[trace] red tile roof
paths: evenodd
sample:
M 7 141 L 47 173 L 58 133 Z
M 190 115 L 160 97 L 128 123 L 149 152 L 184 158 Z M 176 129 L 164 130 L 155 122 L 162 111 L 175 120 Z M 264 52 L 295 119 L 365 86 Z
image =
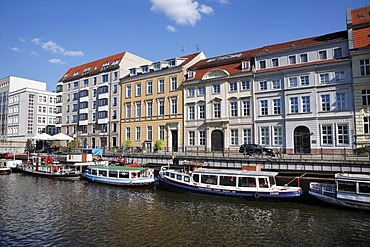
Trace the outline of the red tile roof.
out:
M 107 70 L 114 68 L 117 68 L 120 62 L 126 53 L 127 52 L 122 52 L 117 54 L 107 57 L 94 61 L 85 64 L 70 68 L 62 77 L 59 81 L 60 82 L 68 81 L 78 79 L 85 76 L 84 73 L 84 70 L 90 68 L 89 72 L 86 76 L 90 76 L 93 74 L 99 74 L 104 64 L 109 62 L 109 64 Z M 114 65 L 112 67 L 112 63 L 117 62 L 115 61 L 119 61 Z
M 364 23 L 370 22 L 370 6 L 368 6 L 354 10 L 351 11 L 352 23 L 354 25 L 356 25 Z
M 354 10 L 351 11 L 353 33 L 353 36 L 354 48 L 370 47 L 370 6 L 366 6 L 366 7 Z

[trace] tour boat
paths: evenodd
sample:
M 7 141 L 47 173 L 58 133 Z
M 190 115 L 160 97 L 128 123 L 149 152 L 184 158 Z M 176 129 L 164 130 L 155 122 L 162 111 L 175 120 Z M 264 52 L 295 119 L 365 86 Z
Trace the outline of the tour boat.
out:
M 157 180 L 154 174 L 154 169 L 145 167 L 120 166 L 90 166 L 84 171 L 83 177 L 89 180 L 94 182 L 114 185 L 127 186 L 147 186 L 152 184 L 157 181 Z
M 332 204 L 344 207 L 363 210 L 370 210 L 370 175 L 363 174 L 359 174 L 337 173 L 335 176 L 335 184 L 311 182 L 309 194 L 322 201 Z
M 161 169 L 158 176 L 160 188 L 172 191 L 190 193 L 211 195 L 235 197 L 263 200 L 277 200 L 297 198 L 301 196 L 303 190 L 299 187 L 283 186 L 277 186 L 275 178 L 278 172 L 254 171 L 245 170 L 225 169 L 199 168 L 192 171 L 186 171 L 183 169 L 171 169 L 165 165 Z
M 6 159 L 0 159 L 0 175 L 3 174 L 9 174 L 14 170 L 15 170 L 17 166 L 22 165 L 22 160 Z
M 20 172 L 27 174 L 40 176 L 51 177 L 58 177 L 77 178 L 81 176 L 82 172 L 78 171 L 72 167 L 65 164 L 61 164 L 51 156 L 43 156 L 37 155 L 39 156 L 32 157 L 32 160 L 28 161 L 24 164 L 16 167 L 16 169 Z

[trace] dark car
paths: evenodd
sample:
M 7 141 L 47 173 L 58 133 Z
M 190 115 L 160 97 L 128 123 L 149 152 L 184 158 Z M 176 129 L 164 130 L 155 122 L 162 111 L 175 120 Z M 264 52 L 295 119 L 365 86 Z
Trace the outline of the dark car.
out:
M 265 147 L 257 144 L 244 144 L 240 146 L 239 153 L 243 153 L 245 156 L 249 156 L 253 155 L 256 156 L 265 155 L 274 157 L 275 156 L 274 151 L 272 148 Z

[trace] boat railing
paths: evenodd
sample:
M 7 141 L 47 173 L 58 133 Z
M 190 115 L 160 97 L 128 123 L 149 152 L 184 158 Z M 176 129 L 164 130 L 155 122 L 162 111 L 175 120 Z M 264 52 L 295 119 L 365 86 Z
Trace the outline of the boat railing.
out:
M 310 183 L 310 191 L 318 193 L 324 195 L 332 197 L 336 197 L 336 184 L 332 184 L 316 183 Z

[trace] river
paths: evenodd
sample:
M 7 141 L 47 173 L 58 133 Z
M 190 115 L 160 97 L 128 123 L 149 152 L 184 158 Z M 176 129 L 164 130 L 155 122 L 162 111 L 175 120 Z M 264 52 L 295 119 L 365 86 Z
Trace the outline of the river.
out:
M 224 198 L 182 194 L 164 191 L 154 187 L 143 189 L 117 187 L 93 183 L 83 180 L 67 180 L 37 177 L 15 173 L 0 176 L 0 246 L 369 246 L 370 240 L 370 214 L 365 212 L 332 208 L 322 205 L 316 205 L 299 202 L 261 202 L 232 198 Z

